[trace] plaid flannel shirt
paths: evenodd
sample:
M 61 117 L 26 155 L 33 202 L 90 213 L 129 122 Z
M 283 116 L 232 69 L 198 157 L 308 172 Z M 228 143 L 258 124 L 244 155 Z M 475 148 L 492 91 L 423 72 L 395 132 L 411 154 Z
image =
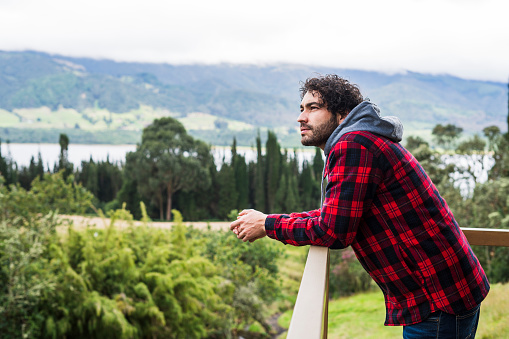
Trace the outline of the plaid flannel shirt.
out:
M 414 157 L 398 143 L 369 132 L 361 131 L 344 134 L 333 147 L 327 158 L 324 174 L 328 179 L 323 203 L 320 210 L 300 213 L 268 215 L 265 224 L 267 235 L 286 244 L 327 246 L 334 249 L 351 246 L 360 262 L 384 293 L 386 309 L 386 325 L 409 325 L 423 321 L 430 313 L 439 310 L 454 314 L 464 312 L 480 304 L 489 291 L 489 284 L 485 273 L 445 202 L 426 173 Z

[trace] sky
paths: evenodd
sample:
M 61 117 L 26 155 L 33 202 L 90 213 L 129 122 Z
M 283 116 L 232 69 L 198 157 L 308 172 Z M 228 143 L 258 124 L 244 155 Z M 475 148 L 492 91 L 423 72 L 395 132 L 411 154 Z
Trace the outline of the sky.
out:
M 70 56 L 130 61 L 182 64 L 212 64 L 216 63 L 257 64 L 286 63 L 379 71 L 391 73 L 408 71 L 436 74 L 449 74 L 463 78 L 507 82 L 509 78 L 509 0 L 320 0 L 308 1 L 294 0 L 259 0 L 255 1 L 211 0 L 0 0 L 0 50 L 9 51 L 33 50 Z

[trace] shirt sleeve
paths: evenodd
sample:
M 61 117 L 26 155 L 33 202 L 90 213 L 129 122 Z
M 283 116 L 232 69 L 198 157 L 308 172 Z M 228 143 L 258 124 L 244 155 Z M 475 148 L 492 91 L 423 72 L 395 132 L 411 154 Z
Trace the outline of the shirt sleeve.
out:
M 268 236 L 284 243 L 297 246 L 308 245 L 315 245 L 336 248 L 344 248 L 350 245 L 355 238 L 359 224 L 364 214 L 370 207 L 380 180 L 380 172 L 374 165 L 374 157 L 372 153 L 360 144 L 350 141 L 340 141 L 333 149 L 329 155 L 327 164 L 328 182 L 324 202 L 320 210 L 301 213 L 283 214 L 273 214 L 268 216 L 265 223 L 266 232 Z

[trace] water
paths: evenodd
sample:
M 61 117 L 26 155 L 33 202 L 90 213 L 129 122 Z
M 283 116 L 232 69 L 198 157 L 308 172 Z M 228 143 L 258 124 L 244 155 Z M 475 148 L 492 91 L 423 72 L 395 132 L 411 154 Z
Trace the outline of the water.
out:
M 95 162 L 104 161 L 109 158 L 110 162 L 125 162 L 125 157 L 127 153 L 136 150 L 136 145 L 117 145 L 93 144 L 89 145 L 85 144 L 70 144 L 68 147 L 68 158 L 75 168 L 81 167 L 81 161 L 89 161 L 91 157 Z M 45 168 L 52 170 L 60 155 L 60 144 L 14 143 L 9 144 L 1 143 L 1 152 L 3 157 L 9 156 L 20 166 L 28 166 L 32 157 L 37 161 L 40 152 Z M 223 158 L 227 162 L 231 161 L 231 151 L 230 147 L 214 147 L 212 151 L 215 161 L 216 166 L 220 167 L 223 162 Z M 311 147 L 304 149 L 299 149 L 296 156 L 300 165 L 304 160 L 311 161 L 315 154 L 315 148 Z M 245 156 L 248 163 L 256 161 L 257 155 L 256 149 L 241 147 L 237 147 L 237 153 Z M 293 150 L 289 150 L 293 156 Z
M 17 144 L 15 143 L 9 144 L 1 143 L 2 156 L 9 156 L 20 166 L 28 166 L 32 157 L 37 161 L 40 152 L 45 168 L 53 169 L 56 162 L 57 164 L 60 153 L 60 144 L 43 144 L 27 143 Z M 109 157 L 110 162 L 124 162 L 126 153 L 136 149 L 136 145 L 101 145 L 95 144 L 91 145 L 81 144 L 70 144 L 68 147 L 68 159 L 75 167 L 79 167 L 82 161 L 88 161 L 91 157 L 95 161 L 104 161 Z

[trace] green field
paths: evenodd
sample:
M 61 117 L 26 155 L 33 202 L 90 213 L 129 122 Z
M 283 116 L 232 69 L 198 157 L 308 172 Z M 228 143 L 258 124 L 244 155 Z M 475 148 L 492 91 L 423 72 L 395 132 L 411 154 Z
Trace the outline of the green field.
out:
M 104 109 L 94 108 L 88 108 L 80 112 L 74 109 L 60 108 L 54 111 L 46 107 L 15 109 L 11 112 L 0 108 L 0 139 L 16 143 L 38 143 L 57 142 L 60 133 L 65 133 L 70 137 L 71 143 L 90 144 L 102 143 L 107 144 L 135 144 L 140 142 L 141 131 L 156 119 L 169 116 L 174 117 L 182 123 L 190 135 L 213 145 L 231 145 L 233 138 L 237 138 L 237 145 L 250 146 L 255 145 L 256 136 L 260 133 L 263 140 L 266 136 L 268 127 L 260 127 L 240 121 L 226 118 L 220 118 L 210 114 L 197 112 L 185 114 L 180 114 L 164 109 L 155 109 L 149 106 L 141 106 L 140 108 L 123 113 L 115 113 Z M 295 118 L 283 126 L 271 128 L 277 135 L 282 146 L 288 148 L 301 147 L 297 122 Z M 431 141 L 432 124 L 422 124 L 418 122 L 413 122 L 405 125 L 405 137 L 412 135 L 419 136 Z

